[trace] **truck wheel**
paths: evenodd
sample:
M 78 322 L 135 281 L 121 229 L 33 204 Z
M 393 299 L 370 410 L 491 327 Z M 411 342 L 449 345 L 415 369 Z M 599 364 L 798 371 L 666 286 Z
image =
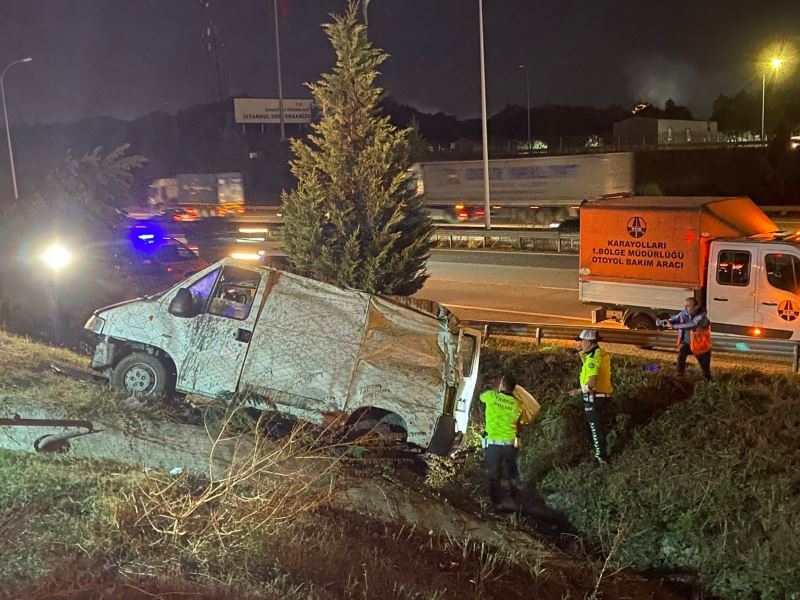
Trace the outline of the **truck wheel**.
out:
M 631 330 L 646 331 L 656 331 L 657 327 L 654 319 L 644 314 L 639 314 L 629 319 L 626 326 Z M 640 349 L 649 350 L 654 348 L 653 344 L 645 344 L 638 346 Z
M 649 330 L 653 331 L 657 330 L 655 320 L 647 315 L 639 314 L 629 319 L 626 325 L 629 329 L 636 330 Z
M 165 367 L 161 361 L 153 355 L 143 352 L 136 352 L 123 358 L 112 371 L 111 382 L 113 386 L 126 391 L 138 397 L 153 398 L 162 398 L 167 395 L 169 387 L 168 381 L 169 377 Z

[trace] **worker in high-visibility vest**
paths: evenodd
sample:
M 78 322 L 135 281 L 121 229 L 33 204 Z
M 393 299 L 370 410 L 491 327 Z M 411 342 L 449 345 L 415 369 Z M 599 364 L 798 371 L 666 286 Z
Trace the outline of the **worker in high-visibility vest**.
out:
M 490 498 L 496 506 L 514 508 L 514 503 L 518 496 L 518 478 L 517 458 L 518 450 L 517 445 L 518 428 L 523 410 L 514 394 L 516 379 L 512 373 L 506 373 L 501 377 L 497 390 L 488 390 L 481 393 L 479 399 L 485 406 L 485 428 L 483 440 L 485 466 L 488 478 Z M 507 480 L 510 488 L 510 497 L 504 497 L 502 486 L 503 480 Z
M 678 330 L 678 355 L 676 364 L 679 375 L 683 375 L 686 367 L 686 361 L 689 355 L 694 355 L 701 369 L 703 376 L 706 380 L 712 380 L 710 367 L 712 343 L 711 336 L 711 326 L 706 312 L 694 297 L 689 297 L 685 299 L 684 310 L 677 315 L 669 319 L 658 321 L 659 326 Z
M 604 431 L 598 403 L 608 403 L 612 396 L 613 390 L 611 382 L 611 358 L 609 353 L 599 347 L 600 338 L 598 331 L 591 329 L 586 329 L 575 339 L 580 342 L 580 350 L 579 354 L 582 364 L 579 381 L 581 386 L 569 392 L 574 397 L 582 396 L 583 400 L 584 413 L 590 434 L 594 458 L 601 464 L 605 464 L 607 460 Z

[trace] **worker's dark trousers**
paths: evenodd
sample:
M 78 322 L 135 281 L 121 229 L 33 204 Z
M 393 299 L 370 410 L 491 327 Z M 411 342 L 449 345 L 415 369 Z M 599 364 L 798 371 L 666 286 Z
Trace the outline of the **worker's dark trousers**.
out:
M 518 449 L 511 445 L 495 445 L 491 444 L 485 447 L 485 465 L 489 486 L 489 494 L 492 501 L 496 504 L 502 501 L 502 480 L 505 479 L 509 481 L 512 496 L 516 494 L 519 476 L 517 465 L 517 459 Z
M 607 457 L 605 443 L 605 438 L 603 429 L 601 416 L 599 411 L 598 402 L 601 401 L 606 402 L 609 398 L 606 396 L 600 396 L 590 393 L 583 393 L 583 400 L 586 421 L 588 426 L 593 450 L 593 456 L 600 461 L 605 461 Z
M 677 360 L 677 369 L 679 374 L 685 373 L 686 363 L 688 356 L 693 354 L 689 343 L 684 343 L 680 345 Z M 703 375 L 706 380 L 711 380 L 710 363 L 711 365 L 711 351 L 696 356 L 697 361 L 701 369 Z

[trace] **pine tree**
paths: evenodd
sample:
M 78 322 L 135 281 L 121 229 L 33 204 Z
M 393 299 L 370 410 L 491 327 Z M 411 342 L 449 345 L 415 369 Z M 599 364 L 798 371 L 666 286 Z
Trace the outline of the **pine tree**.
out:
M 290 164 L 298 183 L 297 188 L 283 195 L 286 249 L 295 266 L 320 280 L 373 293 L 408 295 L 418 290 L 427 278 L 425 267 L 432 245 L 433 224 L 415 192 L 409 185 L 410 130 L 397 130 L 377 107 L 383 90 L 375 84 L 379 67 L 389 56 L 373 47 L 367 37 L 366 27 L 358 21 L 358 3 L 351 0 L 346 14 L 333 16 L 333 22 L 323 26 L 336 54 L 336 66 L 317 82 L 308 86 L 320 109 L 321 117 L 306 141 L 294 139 L 291 143 L 295 158 Z

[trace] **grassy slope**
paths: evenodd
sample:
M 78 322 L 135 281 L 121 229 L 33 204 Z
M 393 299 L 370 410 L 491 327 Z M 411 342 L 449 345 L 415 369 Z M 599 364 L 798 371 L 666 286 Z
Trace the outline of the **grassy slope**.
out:
M 254 484 L 199 507 L 193 515 L 188 511 L 205 484 L 196 478 L 164 479 L 167 487 L 135 468 L 110 462 L 88 462 L 64 456 L 22 454 L 0 451 L 0 598 L 148 598 L 157 597 L 300 599 L 381 598 L 427 599 L 462 598 L 502 598 L 581 599 L 590 594 L 598 577 L 597 564 L 577 560 L 572 568 L 542 562 L 531 564 L 464 540 L 455 540 L 399 526 L 389 526 L 310 500 L 308 496 L 283 499 L 314 505 L 280 526 L 257 527 L 275 506 L 251 501 Z M 50 374 L 48 363 L 55 361 L 80 366 L 86 359 L 0 332 L 0 415 L 4 399 L 11 397 L 60 404 L 73 416 L 125 419 L 130 410 L 119 409 L 120 396 L 107 389 Z M 600 591 L 606 599 L 640 597 L 668 600 L 671 596 L 654 585 L 624 576 L 604 578 Z M 179 522 L 162 519 L 167 509 L 188 513 Z M 214 520 L 236 527 L 208 532 L 204 525 Z M 174 532 L 156 530 L 173 521 L 181 524 Z M 157 511 L 148 513 L 155 497 Z
M 713 593 L 730 598 L 800 598 L 800 541 L 795 533 L 800 530 L 800 382 L 791 375 L 744 370 L 719 372 L 714 383 L 679 380 L 671 367 L 662 365 L 659 373 L 646 370 L 646 360 L 634 357 L 615 357 L 614 366 L 615 400 L 605 411 L 612 456 L 611 467 L 602 469 L 588 461 L 588 440 L 579 403 L 566 397 L 562 390 L 574 387 L 579 365 L 573 352 L 552 346 L 544 350 L 493 342 L 484 355 L 484 369 L 489 379 L 508 367 L 517 372 L 521 384 L 535 394 L 545 408 L 537 423 L 525 430 L 521 466 L 528 478 L 539 477 L 540 487 L 553 505 L 566 511 L 576 527 L 590 537 L 603 542 L 617 563 L 643 570 L 691 570 Z M 612 541 L 619 529 L 623 530 L 616 545 Z

